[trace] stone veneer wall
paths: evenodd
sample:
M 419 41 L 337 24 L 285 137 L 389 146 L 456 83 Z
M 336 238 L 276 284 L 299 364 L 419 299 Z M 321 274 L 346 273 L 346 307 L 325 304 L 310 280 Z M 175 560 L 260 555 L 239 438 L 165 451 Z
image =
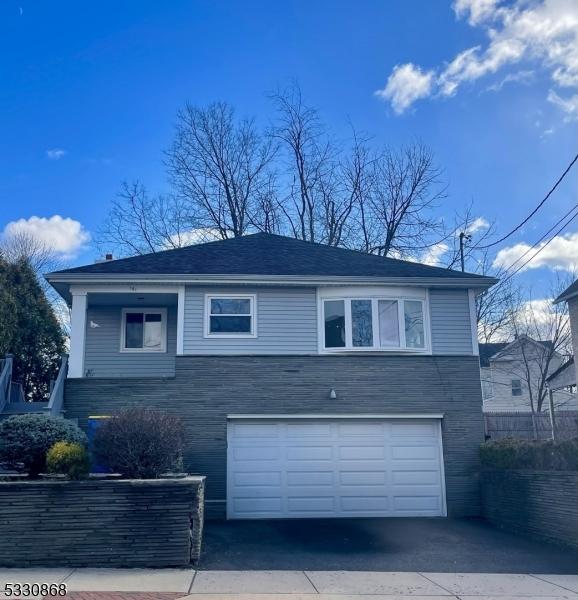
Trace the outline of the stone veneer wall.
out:
M 484 440 L 479 362 L 478 356 L 353 356 L 313 355 L 306 356 L 176 356 L 175 378 L 169 379 L 136 378 L 124 379 L 68 379 L 65 397 L 66 417 L 77 419 L 81 427 L 86 428 L 87 416 L 108 414 L 124 406 L 141 405 L 165 410 L 181 417 L 187 430 L 186 471 L 207 476 L 207 514 L 211 517 L 225 517 L 226 484 L 227 414 L 426 414 L 443 413 L 442 430 L 448 516 L 479 516 L 479 445 Z M 338 398 L 330 399 L 330 389 L 335 389 Z
M 77 567 L 154 567 L 185 566 L 199 559 L 202 540 L 204 500 L 204 477 L 189 477 L 182 479 L 137 480 L 93 480 L 79 481 L 45 480 L 0 482 L 0 567 L 60 566 Z
M 545 540 L 572 545 L 578 547 L 578 473 L 574 471 L 541 471 L 505 470 L 503 471 L 486 471 L 482 473 L 482 501 L 483 515 L 490 523 L 508 530 Z

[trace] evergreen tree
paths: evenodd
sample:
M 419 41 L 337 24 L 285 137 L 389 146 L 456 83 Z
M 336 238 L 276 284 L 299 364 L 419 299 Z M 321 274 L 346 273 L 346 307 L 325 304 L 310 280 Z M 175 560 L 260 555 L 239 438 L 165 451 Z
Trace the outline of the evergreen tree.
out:
M 28 261 L 21 259 L 14 262 L 8 262 L 0 256 L 0 357 L 10 352 L 14 357 L 13 381 L 22 383 L 27 400 L 36 401 L 46 400 L 50 390 L 50 381 L 56 377 L 60 363 L 60 356 L 65 350 L 65 339 L 62 329 L 50 304 L 47 299 L 34 271 Z

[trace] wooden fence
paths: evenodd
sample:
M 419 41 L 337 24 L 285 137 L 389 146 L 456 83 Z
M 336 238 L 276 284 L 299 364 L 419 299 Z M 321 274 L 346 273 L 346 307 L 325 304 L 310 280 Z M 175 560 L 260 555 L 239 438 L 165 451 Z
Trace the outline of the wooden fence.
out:
M 519 438 L 524 439 L 534 439 L 534 432 L 531 413 L 507 412 L 484 413 L 485 433 L 487 439 Z M 559 411 L 555 413 L 557 439 L 568 439 L 578 436 L 578 411 Z M 551 439 L 552 431 L 549 413 L 539 413 L 534 415 L 538 437 L 538 439 Z

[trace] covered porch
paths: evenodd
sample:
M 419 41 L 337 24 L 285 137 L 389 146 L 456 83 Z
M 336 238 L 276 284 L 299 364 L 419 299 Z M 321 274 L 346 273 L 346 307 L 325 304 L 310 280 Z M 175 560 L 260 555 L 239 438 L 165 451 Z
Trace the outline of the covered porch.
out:
M 174 377 L 175 355 L 182 354 L 182 341 L 184 306 L 184 286 L 124 285 L 70 287 L 71 320 L 70 353 L 68 378 L 97 377 Z

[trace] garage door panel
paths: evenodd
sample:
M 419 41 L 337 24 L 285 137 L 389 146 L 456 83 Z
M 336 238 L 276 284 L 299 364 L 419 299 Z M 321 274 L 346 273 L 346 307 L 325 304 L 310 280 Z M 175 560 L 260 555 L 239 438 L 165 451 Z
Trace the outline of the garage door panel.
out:
M 241 439 L 247 438 L 252 439 L 264 439 L 278 438 L 280 435 L 280 425 L 267 422 L 262 423 L 248 424 L 239 425 L 241 424 L 233 424 L 231 431 L 232 436 Z
M 244 516 L 251 516 L 256 513 L 268 513 L 272 515 L 279 514 L 282 512 L 282 501 L 281 497 L 259 497 L 261 498 L 249 497 L 247 498 L 244 497 L 240 498 L 235 498 L 233 501 L 234 512 L 242 518 Z
M 392 483 L 395 485 L 414 485 L 419 483 L 424 484 L 432 484 L 439 485 L 439 472 L 436 470 L 425 470 L 393 470 L 391 474 L 392 478 Z
M 267 462 L 277 460 L 280 456 L 280 446 L 269 446 L 238 446 L 234 448 L 233 457 L 236 461 L 252 461 Z
M 385 447 L 383 445 L 343 445 L 339 447 L 339 458 L 347 460 L 381 460 L 385 458 Z
M 445 514 L 440 423 L 432 420 L 421 422 L 393 420 L 339 420 L 299 422 L 287 420 L 268 423 L 234 423 L 228 434 L 228 456 L 227 505 L 229 518 L 282 518 L 392 516 L 440 516 Z
M 439 497 L 435 495 L 425 496 L 401 495 L 395 495 L 393 498 L 393 504 L 395 508 L 401 511 L 411 512 L 427 510 L 428 511 L 438 511 L 440 508 Z
M 300 486 L 312 485 L 334 485 L 334 473 L 331 471 L 320 471 L 316 470 L 312 471 L 295 471 L 291 470 L 286 472 L 287 484 L 295 486 L 302 485 Z
M 336 427 L 338 437 L 339 436 L 360 436 L 364 438 L 372 436 L 383 437 L 387 431 L 387 424 L 383 423 L 370 423 L 364 422 L 360 423 L 354 422 L 349 423 L 345 422 L 343 423 L 338 423 Z
M 413 444 L 411 445 L 391 444 L 391 457 L 395 460 L 413 460 L 417 459 L 422 460 L 436 461 L 438 458 L 438 450 L 437 446 L 431 445 Z
M 263 471 L 259 472 L 251 471 L 238 471 L 233 474 L 233 482 L 236 487 L 247 486 L 281 486 L 281 472 L 271 472 Z
M 340 484 L 344 486 L 373 485 L 377 485 L 382 486 L 386 484 L 387 477 L 385 469 L 378 471 L 344 471 L 340 472 Z
M 287 439 L 301 438 L 303 437 L 330 438 L 332 430 L 330 423 L 290 423 L 286 425 L 286 435 Z
M 335 499 L 333 496 L 319 497 L 301 496 L 297 497 L 289 496 L 287 500 L 288 509 L 290 513 L 312 513 L 316 512 L 333 513 L 335 510 Z
M 340 501 L 341 508 L 344 512 L 357 513 L 367 513 L 387 511 L 389 508 L 389 498 L 386 496 L 381 495 L 381 496 L 368 497 L 364 496 L 356 496 L 342 497 Z

